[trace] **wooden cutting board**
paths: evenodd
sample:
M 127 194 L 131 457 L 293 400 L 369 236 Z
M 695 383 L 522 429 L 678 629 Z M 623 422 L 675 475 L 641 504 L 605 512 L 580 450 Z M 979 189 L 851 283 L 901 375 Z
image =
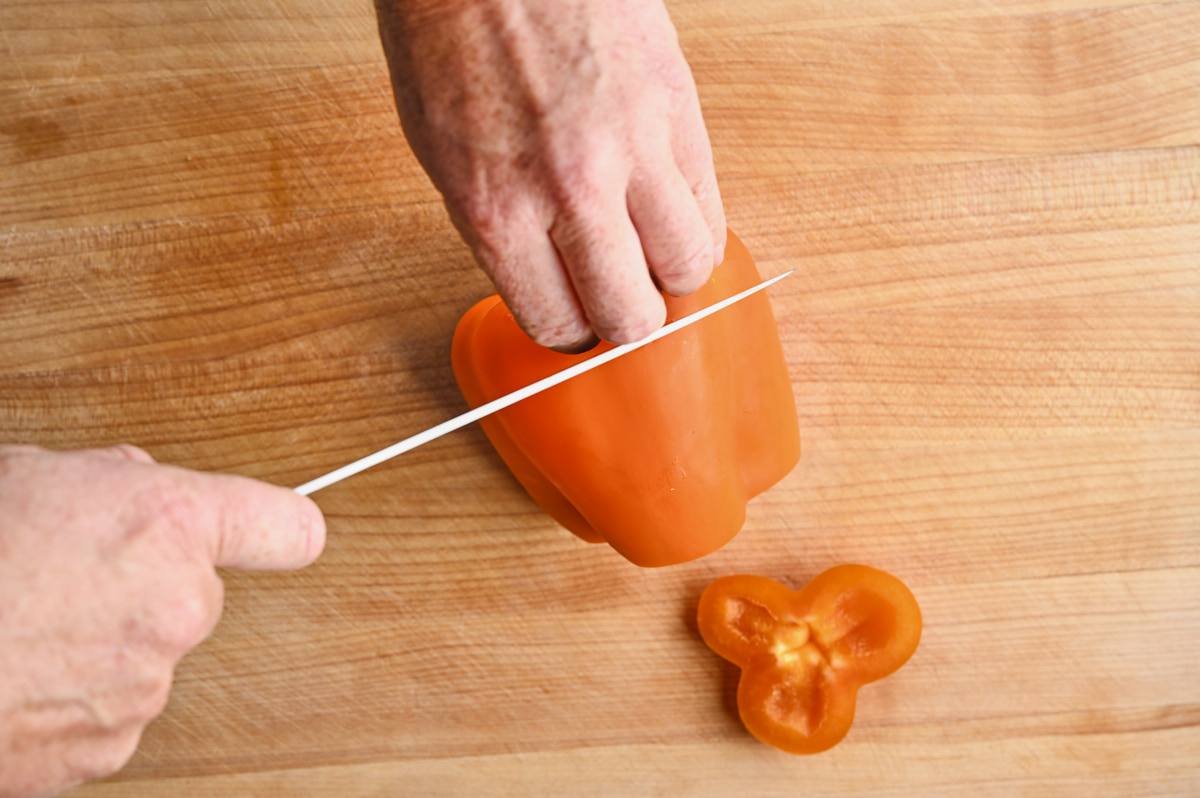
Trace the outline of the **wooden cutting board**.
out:
M 228 574 L 226 612 L 213 637 L 180 664 L 171 701 L 123 773 L 76 796 L 656 795 L 1195 796 L 1200 787 L 1200 4 L 1108 0 L 808 2 L 797 0 L 676 0 L 670 5 L 700 88 L 730 221 L 768 275 L 799 269 L 772 294 L 800 412 L 805 455 L 787 480 L 752 504 L 744 531 L 722 552 L 687 566 L 644 571 L 555 527 L 522 492 L 474 427 L 316 495 L 331 529 L 324 557 L 295 574 Z M 296 484 L 464 410 L 447 358 L 454 323 L 488 289 L 399 133 L 370 6 L 309 0 L 20 3 L 0 6 L 0 440 L 66 448 L 133 441 L 166 462 Z M 699 591 L 716 575 L 752 571 L 795 585 L 838 562 L 864 562 L 901 576 L 919 598 L 927 623 L 920 649 L 906 668 L 861 693 L 857 722 L 844 744 L 819 757 L 792 758 L 751 740 L 732 707 L 736 673 L 702 645 L 692 619 Z

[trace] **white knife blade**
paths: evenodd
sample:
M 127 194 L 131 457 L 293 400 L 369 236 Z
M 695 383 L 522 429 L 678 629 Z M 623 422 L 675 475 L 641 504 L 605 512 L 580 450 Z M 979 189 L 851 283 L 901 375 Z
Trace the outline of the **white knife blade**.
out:
M 369 455 L 307 482 L 294 489 L 296 493 L 306 496 L 488 416 L 525 399 L 636 350 L 720 311 L 778 282 L 793 273 L 794 269 L 767 280 L 694 313 L 666 325 L 642 340 L 622 345 L 523 387 Z

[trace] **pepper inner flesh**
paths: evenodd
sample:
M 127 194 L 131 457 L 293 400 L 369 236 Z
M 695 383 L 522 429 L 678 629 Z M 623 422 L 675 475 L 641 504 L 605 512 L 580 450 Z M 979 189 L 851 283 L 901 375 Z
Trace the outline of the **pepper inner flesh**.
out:
M 772 637 L 772 642 L 769 650 L 780 667 L 790 669 L 800 665 L 815 667 L 828 664 L 828 659 L 824 651 L 811 634 L 809 624 L 802 622 L 786 622 L 777 627 Z
M 828 683 L 833 667 L 829 653 L 813 633 L 812 625 L 804 621 L 783 621 L 776 618 L 774 628 L 770 630 L 768 648 L 782 677 L 772 688 L 767 703 L 768 714 L 778 722 L 799 730 L 806 735 L 812 734 L 821 724 L 827 712 Z

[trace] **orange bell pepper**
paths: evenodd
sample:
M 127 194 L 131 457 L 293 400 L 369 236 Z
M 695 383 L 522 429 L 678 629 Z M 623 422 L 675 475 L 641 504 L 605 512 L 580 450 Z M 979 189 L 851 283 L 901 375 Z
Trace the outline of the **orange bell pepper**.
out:
M 889 675 L 903 665 L 917 649 L 923 624 L 917 602 L 906 586 L 892 575 L 863 565 L 842 565 L 823 572 L 798 592 L 765 577 L 745 575 L 726 576 L 711 583 L 701 595 L 697 621 L 702 638 L 716 653 L 742 668 L 736 697 L 739 713 L 746 728 L 761 741 L 790 753 L 809 754 L 827 750 L 843 739 L 852 725 L 858 688 Z
M 692 560 L 720 548 L 736 534 L 744 522 L 747 501 L 777 482 L 793 468 L 799 457 L 799 431 L 794 399 L 774 317 L 762 292 L 605 365 L 516 404 L 481 422 L 498 453 L 534 500 L 560 524 L 587 541 L 605 541 L 638 566 L 661 566 Z M 475 407 L 612 348 L 605 343 L 582 355 L 561 354 L 535 344 L 521 330 L 497 295 L 474 305 L 459 322 L 452 345 L 452 365 L 461 389 L 469 404 Z M 665 297 L 670 322 L 759 283 L 759 274 L 744 245 L 731 233 L 724 262 L 700 290 L 684 298 Z

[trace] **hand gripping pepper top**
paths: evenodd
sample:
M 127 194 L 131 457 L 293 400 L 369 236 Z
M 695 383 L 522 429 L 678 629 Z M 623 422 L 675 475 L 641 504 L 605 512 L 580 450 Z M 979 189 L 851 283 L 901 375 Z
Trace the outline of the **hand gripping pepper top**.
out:
M 494 447 L 533 499 L 557 522 L 585 540 L 608 543 L 631 562 L 643 566 L 663 566 L 693 560 L 715 551 L 734 537 L 744 522 L 747 501 L 782 479 L 796 465 L 800 450 L 797 413 L 776 324 L 766 295 L 761 292 L 671 335 L 510 407 L 480 422 Z M 522 332 L 498 296 L 491 296 L 472 307 L 458 323 L 452 347 L 452 367 L 468 404 L 476 407 L 613 347 L 605 343 L 582 355 L 563 355 L 537 345 Z M 730 232 L 724 261 L 701 290 L 682 298 L 665 296 L 669 323 L 759 283 L 759 274 L 745 246 Z

